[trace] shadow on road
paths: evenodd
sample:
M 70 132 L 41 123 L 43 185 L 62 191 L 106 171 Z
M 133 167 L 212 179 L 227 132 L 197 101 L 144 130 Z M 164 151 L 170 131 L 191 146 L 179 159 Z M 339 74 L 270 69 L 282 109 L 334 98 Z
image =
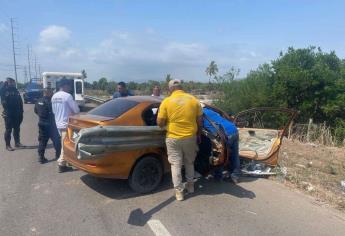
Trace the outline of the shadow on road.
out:
M 82 181 L 88 186 L 99 193 L 107 197 L 114 199 L 125 199 L 132 198 L 143 194 L 137 193 L 130 189 L 127 180 L 110 179 L 100 178 L 94 177 L 90 175 L 85 175 L 81 177 Z M 147 194 L 152 194 L 160 192 L 172 188 L 170 175 L 165 175 L 162 182 L 158 188 L 153 192 Z
M 84 175 L 80 178 L 86 185 L 101 194 L 107 197 L 118 200 L 136 197 L 143 194 L 136 193 L 131 190 L 126 180 L 119 180 L 100 178 L 94 177 L 90 175 Z M 199 195 L 213 195 L 224 194 L 231 195 L 238 198 L 244 198 L 253 199 L 256 197 L 255 193 L 240 186 L 229 182 L 222 181 L 218 182 L 202 178 L 197 181 L 195 185 L 196 192 L 193 194 L 186 195 L 186 199 L 198 196 Z M 140 208 L 131 211 L 127 223 L 131 225 L 140 226 L 144 226 L 151 217 L 165 207 L 175 201 L 175 196 L 172 196 L 144 213 Z M 165 175 L 162 183 L 157 190 L 148 194 L 152 194 L 171 189 L 172 191 L 171 177 L 169 174 Z M 254 181 L 257 179 L 255 178 L 242 178 L 243 182 Z
M 228 194 L 240 198 L 245 198 L 254 199 L 256 196 L 254 192 L 247 190 L 240 186 L 227 182 L 217 182 L 211 181 L 204 179 L 200 179 L 196 184 L 196 192 L 193 194 L 186 195 L 185 201 L 186 200 L 191 197 L 195 197 L 198 195 L 207 195 Z M 158 212 L 162 209 L 170 204 L 175 201 L 175 196 L 171 196 L 171 197 L 162 202 L 148 211 L 144 213 L 142 209 L 138 208 L 132 211 L 131 212 L 127 221 L 128 224 L 138 226 L 144 226 L 151 218 L 154 214 Z
M 226 181 L 211 181 L 204 179 L 200 179 L 195 185 L 195 190 L 196 190 L 194 194 L 187 195 L 187 198 L 192 197 L 199 195 L 211 195 L 226 194 L 231 195 L 238 198 L 244 198 L 253 199 L 256 197 L 255 193 L 242 187 L 243 186 Z M 257 180 L 254 178 L 248 178 L 243 179 L 242 177 L 241 181 L 244 182 L 252 181 Z
M 165 207 L 175 201 L 175 197 L 173 196 L 171 196 L 171 197 L 164 201 L 159 204 L 145 213 L 139 208 L 136 209 L 131 212 L 127 222 L 128 224 L 138 226 L 144 226 L 151 218 L 154 214 L 158 212 Z

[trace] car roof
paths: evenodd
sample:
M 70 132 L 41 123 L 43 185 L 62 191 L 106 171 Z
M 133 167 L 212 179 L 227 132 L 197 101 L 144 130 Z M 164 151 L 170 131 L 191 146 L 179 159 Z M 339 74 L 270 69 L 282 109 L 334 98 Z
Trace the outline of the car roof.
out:
M 145 102 L 160 103 L 163 99 L 159 97 L 151 96 L 129 96 L 125 97 L 120 97 L 115 99 L 123 99 L 128 100 L 135 101 L 140 103 Z

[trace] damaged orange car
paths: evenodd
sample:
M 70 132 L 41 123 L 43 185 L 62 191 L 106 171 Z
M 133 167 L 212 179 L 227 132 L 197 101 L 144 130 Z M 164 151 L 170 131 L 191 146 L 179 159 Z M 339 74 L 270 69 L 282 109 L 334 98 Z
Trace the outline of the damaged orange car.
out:
M 111 100 L 95 108 L 87 113 L 70 117 L 66 137 L 64 141 L 64 156 L 67 162 L 91 175 L 105 178 L 128 179 L 130 186 L 134 191 L 144 193 L 152 191 L 158 187 L 165 173 L 170 171 L 165 145 L 165 131 L 156 126 L 156 118 L 161 101 L 161 99 L 149 96 L 132 96 Z M 238 127 L 240 139 L 240 156 L 244 174 L 270 174 L 270 168 L 277 165 L 278 155 L 283 137 L 296 112 L 288 109 L 258 108 L 241 112 L 233 118 L 221 110 L 213 106 L 202 103 L 202 106 L 216 111 L 225 118 L 234 121 Z M 195 161 L 195 170 L 206 176 L 213 168 L 228 164 L 228 155 L 231 150 L 226 149 L 224 133 L 220 130 L 215 137 L 203 128 L 202 133 L 202 141 L 199 147 L 199 151 Z

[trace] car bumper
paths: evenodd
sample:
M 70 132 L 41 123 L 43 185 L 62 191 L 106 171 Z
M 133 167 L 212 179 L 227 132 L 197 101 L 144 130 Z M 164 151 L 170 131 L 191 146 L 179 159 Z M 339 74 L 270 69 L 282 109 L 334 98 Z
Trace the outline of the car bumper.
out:
M 107 178 L 124 179 L 128 179 L 132 169 L 138 159 L 146 154 L 151 153 L 159 154 L 160 150 L 158 149 L 149 149 L 132 151 L 118 152 L 111 153 L 105 154 L 100 158 L 93 160 L 79 160 L 76 153 L 75 148 L 75 144 L 69 140 L 68 136 L 64 142 L 64 157 L 66 161 L 78 169 L 82 170 L 87 173 L 94 176 Z

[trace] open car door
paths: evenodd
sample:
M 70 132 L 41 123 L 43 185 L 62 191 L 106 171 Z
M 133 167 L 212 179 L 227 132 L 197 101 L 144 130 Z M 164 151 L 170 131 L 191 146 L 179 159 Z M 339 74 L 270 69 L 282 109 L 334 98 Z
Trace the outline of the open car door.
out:
M 278 162 L 278 155 L 284 135 L 286 135 L 289 126 L 297 113 L 295 110 L 283 108 L 254 108 L 239 113 L 235 116 L 234 121 L 238 127 L 240 140 L 239 143 L 239 151 L 240 157 L 244 160 L 261 162 L 269 166 L 276 166 Z

